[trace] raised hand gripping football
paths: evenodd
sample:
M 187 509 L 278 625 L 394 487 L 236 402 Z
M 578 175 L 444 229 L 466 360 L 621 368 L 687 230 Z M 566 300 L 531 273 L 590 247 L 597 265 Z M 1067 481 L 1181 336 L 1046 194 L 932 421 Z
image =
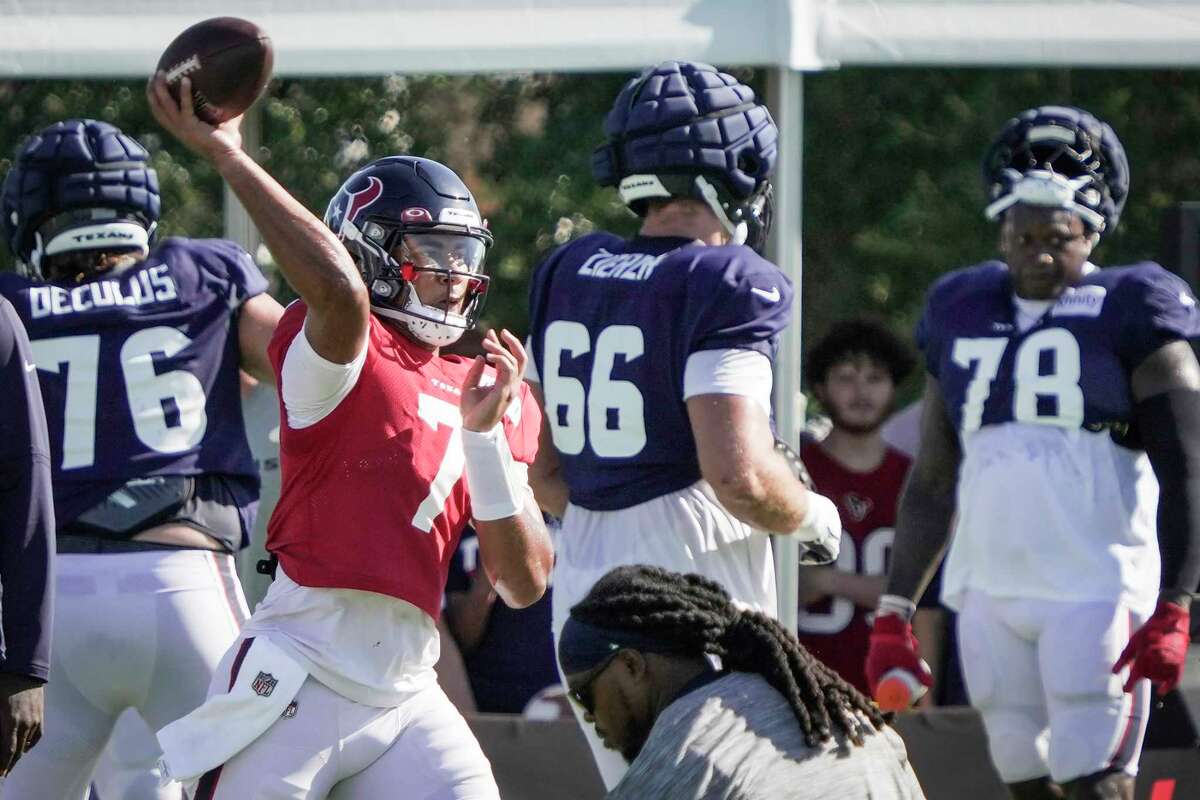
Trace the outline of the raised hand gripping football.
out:
M 1166 600 L 1160 600 L 1154 614 L 1131 637 L 1112 670 L 1115 675 L 1126 667 L 1131 667 L 1123 691 L 1130 692 L 1138 680 L 1145 678 L 1150 680 L 1157 688 L 1158 695 L 1164 695 L 1178 685 L 1184 671 L 1190 638 L 1189 632 L 1190 616 L 1189 610 Z
M 500 422 L 518 392 L 525 373 L 528 357 L 519 339 L 507 330 L 502 330 L 498 337 L 494 330 L 489 330 L 481 342 L 486 355 L 476 357 L 464 381 L 460 406 L 464 429 L 480 432 L 490 431 Z M 485 367 L 489 363 L 495 370 L 495 382 L 485 378 Z
M 182 90 L 178 104 L 170 93 L 164 76 L 161 72 L 151 77 L 147 85 L 147 100 L 153 116 L 162 126 L 188 148 L 210 161 L 214 160 L 224 152 L 239 151 L 243 145 L 240 129 L 242 115 L 237 115 L 216 125 L 209 124 L 195 115 L 188 76 L 181 79 Z

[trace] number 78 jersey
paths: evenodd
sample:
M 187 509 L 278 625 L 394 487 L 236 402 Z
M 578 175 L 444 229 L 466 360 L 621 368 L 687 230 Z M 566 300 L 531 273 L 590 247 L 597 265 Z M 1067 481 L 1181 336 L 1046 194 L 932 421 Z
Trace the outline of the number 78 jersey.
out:
M 1131 422 L 1133 402 L 1130 381 L 1133 370 L 1150 354 L 1171 341 L 1200 336 L 1200 319 L 1192 293 L 1183 281 L 1152 262 L 1093 271 L 1049 306 L 1041 318 L 1025 331 L 1018 330 L 1011 279 L 1003 262 L 989 262 L 945 276 L 934 285 L 916 335 L 930 373 L 938 379 L 952 424 L 965 437 L 985 426 L 1014 422 L 1096 431 L 1107 426 L 1119 428 Z
M 550 254 L 536 270 L 530 289 L 530 376 L 541 382 L 547 418 L 573 504 L 599 512 L 627 508 L 691 485 L 701 476 L 685 399 L 685 377 L 690 356 L 700 351 L 751 350 L 773 360 L 778 335 L 790 319 L 792 285 L 777 267 L 744 246 L 704 246 L 676 237 L 640 237 L 627 241 L 605 232 L 578 238 Z
M 959 471 L 957 521 L 943 576 L 942 602 L 957 609 L 967 588 L 996 596 L 1082 601 L 1118 599 L 1134 608 L 1153 608 L 1160 573 L 1156 531 L 1157 483 L 1144 453 L 1118 444 L 1111 434 L 1121 434 L 1132 420 L 1131 373 L 1150 355 L 1167 343 L 1200 335 L 1200 318 L 1191 292 L 1181 280 L 1152 263 L 1093 271 L 1048 306 L 1040 318 L 1023 331 L 1018 324 L 1011 282 L 1005 264 L 992 261 L 945 276 L 933 286 L 917 335 L 931 374 L 938 379 L 947 412 L 963 443 L 963 460 Z

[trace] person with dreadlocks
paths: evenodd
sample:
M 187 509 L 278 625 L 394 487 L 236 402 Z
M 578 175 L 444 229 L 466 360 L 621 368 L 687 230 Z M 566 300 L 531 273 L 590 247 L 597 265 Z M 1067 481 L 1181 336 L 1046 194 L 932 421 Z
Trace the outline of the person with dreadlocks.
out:
M 666 798 L 693 800 L 716 798 L 798 800 L 835 797 L 845 800 L 917 800 L 925 796 L 909 763 L 903 742 L 873 703 L 805 650 L 792 633 L 766 614 L 737 607 L 721 584 L 697 574 L 680 574 L 653 566 L 620 566 L 605 574 L 570 612 L 559 640 L 559 661 L 566 675 L 569 694 L 607 747 L 618 750 L 631 767 L 607 796 L 611 800 Z

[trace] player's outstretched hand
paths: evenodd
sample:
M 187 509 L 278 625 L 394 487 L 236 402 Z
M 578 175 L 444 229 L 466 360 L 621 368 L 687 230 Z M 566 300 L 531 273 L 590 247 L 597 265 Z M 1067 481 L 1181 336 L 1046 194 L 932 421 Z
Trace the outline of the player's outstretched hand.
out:
M 214 161 L 224 153 L 240 150 L 243 145 L 240 130 L 242 115 L 237 116 L 215 126 L 207 123 L 197 117 L 194 110 L 190 78 L 182 78 L 178 104 L 171 96 L 163 73 L 159 72 L 150 78 L 146 90 L 147 100 L 153 116 L 167 130 L 188 148 L 210 161 Z
M 481 342 L 486 355 L 476 357 L 465 379 L 460 406 L 464 429 L 480 432 L 489 432 L 500 422 L 520 388 L 528 361 L 526 353 L 519 339 L 506 330 L 502 330 L 498 337 L 494 330 L 489 330 Z M 485 367 L 489 363 L 495 370 L 495 382 L 485 379 Z
M 0 672 L 0 777 L 7 776 L 21 756 L 41 739 L 44 711 L 43 689 L 41 682 L 27 676 Z
M 1169 601 L 1160 599 L 1156 610 L 1143 626 L 1135 632 L 1111 671 L 1116 674 L 1127 666 L 1131 668 L 1123 690 L 1130 693 L 1138 680 L 1145 678 L 1150 679 L 1157 689 L 1159 695 L 1164 695 L 1179 684 L 1184 670 L 1189 643 L 1190 614 L 1188 609 Z

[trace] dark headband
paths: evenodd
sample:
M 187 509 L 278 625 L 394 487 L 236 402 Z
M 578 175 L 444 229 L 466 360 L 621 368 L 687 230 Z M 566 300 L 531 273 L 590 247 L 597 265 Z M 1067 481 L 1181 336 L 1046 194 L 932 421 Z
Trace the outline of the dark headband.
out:
M 654 637 L 632 631 L 594 626 L 570 615 L 559 637 L 558 649 L 559 661 L 563 671 L 566 675 L 582 673 L 594 668 L 618 650 L 626 648 L 649 653 L 684 655 L 700 655 L 691 648 L 667 641 L 660 637 Z

